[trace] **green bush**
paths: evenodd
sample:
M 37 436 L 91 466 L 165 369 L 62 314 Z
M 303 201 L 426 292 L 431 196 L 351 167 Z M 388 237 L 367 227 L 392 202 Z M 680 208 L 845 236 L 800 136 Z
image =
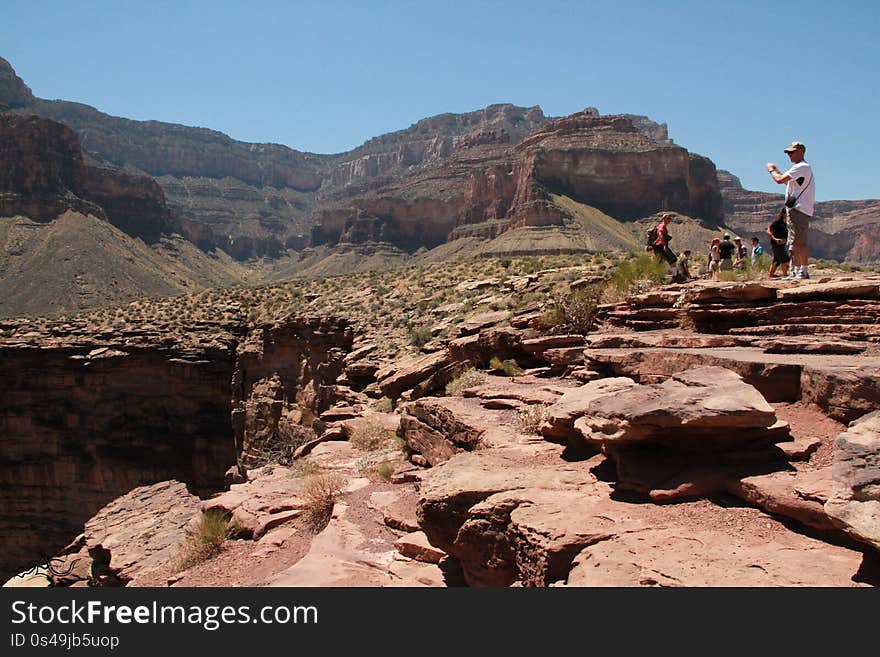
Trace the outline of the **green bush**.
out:
M 669 266 L 666 261 L 657 259 L 652 253 L 645 252 L 638 254 L 634 254 L 630 257 L 621 261 L 617 266 L 611 279 L 611 284 L 617 292 L 627 297 L 641 293 L 662 282 L 669 271 Z
M 572 290 L 566 287 L 553 293 L 551 297 L 551 303 L 542 318 L 544 325 L 560 330 L 565 330 L 580 333 L 586 333 L 594 328 L 596 311 L 604 293 L 604 284 L 594 284 Z
M 422 327 L 411 328 L 408 333 L 409 343 L 418 348 L 422 347 L 429 342 L 432 336 L 430 328 L 422 326 Z
M 187 531 L 185 539 L 179 551 L 177 565 L 177 570 L 182 570 L 206 561 L 219 553 L 223 542 L 232 536 L 236 529 L 230 522 L 229 518 L 225 512 L 213 509 L 203 512 L 196 527 Z

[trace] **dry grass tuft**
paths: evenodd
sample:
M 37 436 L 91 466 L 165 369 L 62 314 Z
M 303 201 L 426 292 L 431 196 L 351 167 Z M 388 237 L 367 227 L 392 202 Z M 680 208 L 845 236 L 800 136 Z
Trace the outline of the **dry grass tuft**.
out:
M 314 533 L 318 533 L 324 529 L 331 519 L 334 505 L 337 499 L 347 484 L 347 479 L 336 473 L 328 473 L 309 476 L 305 479 L 303 493 L 306 503 L 304 516 L 308 526 Z

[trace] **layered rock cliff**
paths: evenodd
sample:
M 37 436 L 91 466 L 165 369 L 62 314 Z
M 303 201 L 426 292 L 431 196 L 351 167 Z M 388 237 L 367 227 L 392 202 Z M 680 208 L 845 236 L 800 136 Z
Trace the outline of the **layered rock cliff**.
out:
M 33 115 L 26 116 L 3 111 L 0 115 L 0 161 L 3 165 L 0 175 L 0 216 L 24 215 L 40 221 L 50 221 L 69 210 L 106 219 L 129 235 L 154 243 L 161 234 L 173 232 L 177 227 L 167 206 L 161 188 L 152 178 L 100 164 L 85 162 L 77 135 L 65 125 Z
M 340 374 L 342 357 L 351 348 L 351 331 L 343 320 L 291 318 L 279 323 L 249 327 L 245 322 L 192 322 L 176 335 L 152 325 L 102 331 L 81 321 L 50 324 L 36 333 L 25 323 L 5 325 L 0 342 L 0 395 L 5 400 L 0 411 L 0 429 L 4 467 L 0 476 L 0 572 L 9 576 L 58 551 L 78 533 L 83 522 L 107 502 L 137 486 L 173 478 L 184 482 L 198 495 L 223 489 L 225 471 L 234 464 L 251 435 L 243 429 L 250 399 L 259 381 L 274 374 L 286 389 L 280 403 L 300 409 L 304 432 L 311 429 L 308 422 L 334 401 L 328 385 Z
M 565 226 L 573 216 L 553 199 L 559 196 L 600 210 L 617 219 L 635 220 L 666 209 L 697 218 L 710 227 L 722 223 L 723 216 L 713 163 L 665 140 L 657 142 L 649 134 L 666 135 L 662 128 L 641 117 L 602 117 L 591 109 L 551 122 L 517 142 L 507 131 L 477 131 L 457 140 L 448 158 L 428 169 L 413 169 L 400 180 L 353 199 L 348 208 L 338 207 L 320 213 L 314 234 L 316 243 L 361 243 L 382 240 L 410 252 L 421 246 L 431 247 L 461 237 L 492 238 L 518 227 Z

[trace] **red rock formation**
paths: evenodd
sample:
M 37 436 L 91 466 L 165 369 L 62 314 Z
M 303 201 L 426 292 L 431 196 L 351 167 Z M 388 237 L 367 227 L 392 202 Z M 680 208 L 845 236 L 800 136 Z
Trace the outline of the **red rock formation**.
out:
M 5 465 L 0 476 L 1 571 L 9 575 L 27 568 L 44 554 L 56 553 L 102 505 L 138 486 L 173 478 L 187 483 L 194 492 L 204 494 L 224 488 L 224 474 L 251 438 L 246 431 L 247 403 L 257 383 L 276 372 L 285 389 L 284 401 L 316 416 L 334 401 L 330 384 L 341 371 L 343 356 L 351 347 L 351 331 L 343 321 L 314 318 L 258 327 L 244 333 L 244 326 L 193 327 L 183 342 L 150 332 L 136 339 L 111 333 L 54 340 L 34 334 L 0 340 L 0 396 L 5 400 L 0 413 L 0 441 Z
M 514 151 L 519 157 L 520 180 L 514 217 L 528 226 L 534 186 L 546 188 L 600 209 L 617 218 L 628 220 L 650 215 L 660 210 L 673 210 L 717 225 L 722 219 L 720 197 L 714 177 L 714 166 L 704 158 L 692 158 L 686 150 L 668 143 L 658 143 L 639 131 L 630 119 L 622 116 L 598 117 L 588 111 L 555 120 L 520 143 Z
M 157 240 L 160 234 L 173 232 L 177 227 L 165 203 L 165 197 L 159 185 L 151 178 L 103 165 L 92 165 L 85 162 L 77 136 L 69 127 L 47 119 L 6 112 L 0 114 L 0 160 L 4 165 L 0 174 L 0 216 L 25 215 L 39 221 L 51 221 L 69 209 L 106 219 L 128 234 L 152 242 Z

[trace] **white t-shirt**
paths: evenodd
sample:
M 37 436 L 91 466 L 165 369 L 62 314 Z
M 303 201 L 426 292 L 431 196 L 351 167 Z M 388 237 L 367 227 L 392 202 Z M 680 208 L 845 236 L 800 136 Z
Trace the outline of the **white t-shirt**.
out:
M 786 199 L 794 197 L 799 198 L 793 209 L 795 209 L 811 217 L 814 215 L 815 192 L 815 184 L 811 167 L 805 160 L 792 166 L 784 175 L 788 176 L 792 179 L 786 183 Z

